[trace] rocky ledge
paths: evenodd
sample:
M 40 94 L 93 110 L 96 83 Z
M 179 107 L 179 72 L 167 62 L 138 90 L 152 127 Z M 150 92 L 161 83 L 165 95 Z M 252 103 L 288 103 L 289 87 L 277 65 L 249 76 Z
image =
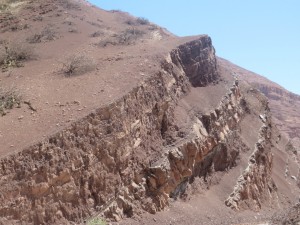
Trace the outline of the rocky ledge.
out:
M 235 165 L 239 150 L 229 145 L 235 138 L 236 128 L 247 111 L 237 80 L 229 91 L 220 101 L 220 105 L 209 113 L 192 117 L 191 131 L 182 138 L 174 121 L 174 110 L 179 100 L 190 91 L 191 87 L 201 87 L 217 83 L 219 79 L 214 49 L 208 36 L 202 36 L 198 39 L 180 46 L 172 51 L 161 64 L 161 70 L 155 75 L 132 90 L 117 101 L 96 110 L 63 130 L 28 148 L 1 159 L 0 164 L 0 224 L 8 224 L 22 221 L 27 224 L 82 223 L 88 217 L 98 215 L 116 220 L 131 216 L 144 210 L 154 213 L 167 207 L 169 198 L 177 195 L 185 189 L 188 180 L 207 173 L 207 169 L 222 170 L 229 169 Z M 258 191 L 268 188 L 270 167 L 272 158 L 267 151 L 268 123 L 261 130 L 261 136 L 265 138 L 257 144 L 257 149 L 250 161 L 246 182 L 258 182 Z M 239 207 L 239 202 L 255 195 L 243 194 L 246 187 L 242 182 L 226 204 Z M 259 196 L 255 188 L 251 193 L 256 193 L 255 200 Z M 178 137 L 172 139 L 169 133 Z

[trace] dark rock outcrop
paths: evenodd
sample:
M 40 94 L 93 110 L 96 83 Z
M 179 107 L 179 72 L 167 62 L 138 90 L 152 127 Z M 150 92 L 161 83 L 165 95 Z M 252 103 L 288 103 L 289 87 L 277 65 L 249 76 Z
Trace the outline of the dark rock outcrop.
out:
M 183 69 L 186 75 L 189 79 L 191 83 L 194 87 L 202 87 L 215 82 L 220 78 L 217 72 L 215 50 L 211 42 L 211 38 L 207 36 L 204 36 L 201 41 L 197 40 L 188 43 L 180 46 L 176 49 L 171 52 L 171 57 L 173 62 L 178 66 L 180 65 Z

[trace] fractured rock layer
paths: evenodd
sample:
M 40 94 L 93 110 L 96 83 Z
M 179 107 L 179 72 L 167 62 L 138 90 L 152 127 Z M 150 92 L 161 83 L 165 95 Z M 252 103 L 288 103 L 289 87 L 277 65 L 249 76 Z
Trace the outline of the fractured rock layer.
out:
M 249 159 L 248 166 L 243 173 L 238 179 L 237 183 L 233 191 L 230 196 L 225 202 L 226 205 L 231 207 L 235 209 L 244 208 L 248 208 L 257 209 L 261 208 L 263 201 L 269 200 L 273 198 L 276 193 L 276 186 L 271 177 L 272 169 L 273 155 L 271 151 L 272 123 L 269 114 L 269 108 L 266 109 L 266 114 L 260 116 L 263 124 L 259 132 L 259 137 L 258 141 L 255 146 L 254 151 Z
M 229 93 L 224 96 L 218 107 L 207 114 L 194 116 L 189 133 L 178 139 L 179 129 L 174 122 L 174 110 L 178 101 L 193 87 L 205 86 L 218 82 L 219 78 L 216 68 L 215 53 L 208 36 L 202 36 L 197 40 L 187 43 L 172 51 L 161 65 L 161 71 L 113 103 L 97 110 L 56 134 L 24 150 L 1 159 L 0 175 L 0 222 L 7 224 L 11 221 L 23 221 L 29 224 L 54 224 L 60 222 L 67 223 L 71 221 L 78 223 L 92 215 L 100 215 L 118 220 L 122 217 L 129 217 L 143 209 L 153 213 L 167 206 L 169 196 L 175 196 L 183 190 L 187 179 L 202 175 L 207 163 L 214 166 L 215 170 L 224 170 L 233 166 L 239 152 L 230 149 L 228 140 L 234 138 L 235 130 L 243 116 L 247 111 L 238 83 L 234 84 Z M 264 158 L 269 162 L 272 158 L 258 154 L 254 156 L 257 163 Z M 254 169 L 253 174 L 261 172 Z M 258 187 L 265 188 L 266 184 Z M 269 176 L 268 171 L 264 175 Z
M 223 162 L 217 160 L 218 157 L 215 157 L 215 169 L 225 170 L 225 168 L 232 166 L 231 163 L 233 163 L 237 155 L 237 151 L 234 155 L 227 152 L 226 143 L 228 136 L 233 135 L 233 131 L 244 113 L 243 109 L 240 104 L 241 98 L 239 88 L 236 83 L 231 89 L 230 93 L 224 97 L 222 101 L 218 107 L 208 115 L 203 115 L 195 120 L 191 134 L 183 140 L 181 140 L 173 146 L 166 148 L 164 154 L 158 161 L 153 163 L 149 169 L 149 175 L 148 179 L 150 189 L 157 198 L 157 206 L 161 209 L 165 207 L 168 203 L 168 197 L 176 192 L 176 188 L 189 177 L 200 175 L 204 171 L 197 169 L 198 164 L 202 162 L 212 151 L 218 151 L 218 154 L 224 156 Z
M 148 156 L 158 151 L 162 143 L 162 136 L 171 118 L 172 109 L 181 95 L 188 91 L 190 84 L 182 68 L 173 64 L 170 55 L 158 73 L 147 81 L 134 89 L 119 100 L 103 108 L 96 110 L 86 117 L 75 123 L 70 127 L 52 136 L 48 139 L 34 145 L 20 152 L 1 159 L 0 177 L 0 216 L 3 221 L 10 220 L 26 221 L 33 224 L 52 223 L 59 221 L 74 221 L 79 222 L 96 212 L 103 212 L 105 216 L 114 217 L 117 221 L 121 215 L 132 216 L 133 202 L 138 202 L 148 208 L 152 205 L 151 201 L 147 204 L 148 198 L 141 199 L 145 193 L 146 182 L 144 171 L 145 167 L 149 162 Z M 200 46 L 211 44 L 210 37 L 202 36 L 198 41 Z M 210 58 L 212 53 L 204 50 L 202 55 Z

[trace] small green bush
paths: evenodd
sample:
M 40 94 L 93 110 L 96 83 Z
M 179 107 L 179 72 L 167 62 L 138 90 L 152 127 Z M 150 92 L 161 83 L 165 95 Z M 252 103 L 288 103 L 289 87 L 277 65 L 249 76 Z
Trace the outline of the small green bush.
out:
M 87 225 L 107 225 L 106 221 L 103 220 L 99 218 L 94 218 L 90 220 L 87 222 Z
M 8 110 L 14 108 L 15 106 L 20 107 L 21 101 L 21 95 L 13 88 L 9 89 L 5 89 L 0 87 L 0 115 L 2 116 L 6 115 L 7 111 Z

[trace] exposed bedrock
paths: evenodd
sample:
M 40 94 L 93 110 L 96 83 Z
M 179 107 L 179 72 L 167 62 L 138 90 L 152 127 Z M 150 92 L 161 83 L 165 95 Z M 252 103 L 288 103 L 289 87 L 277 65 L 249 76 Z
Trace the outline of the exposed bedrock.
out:
M 162 156 L 156 161 L 152 163 L 148 170 L 148 186 L 153 195 L 156 199 L 156 205 L 159 210 L 165 207 L 168 203 L 169 196 L 175 196 L 189 179 L 196 176 L 205 176 L 209 169 L 213 166 L 215 171 L 222 171 L 233 166 L 238 155 L 238 150 L 229 148 L 229 139 L 235 134 L 234 130 L 245 112 L 240 104 L 241 100 L 241 96 L 239 88 L 236 82 L 229 93 L 222 100 L 219 106 L 208 114 L 203 115 L 196 117 L 193 124 L 191 133 L 186 137 L 171 146 L 165 148 Z
M 205 40 L 200 42 L 196 40 L 182 45 L 175 49 L 171 52 L 171 56 L 173 63 L 178 66 L 182 67 L 191 84 L 196 87 L 206 86 L 210 83 L 216 82 L 218 80 L 219 76 L 217 72 L 216 60 L 214 47 L 212 45 L 211 38 L 207 36 L 202 37 Z
M 217 82 L 219 77 L 216 72 L 216 60 L 210 38 L 202 35 L 199 39 L 181 46 L 170 53 L 166 58 L 157 74 L 135 88 L 118 100 L 89 114 L 69 127 L 34 145 L 0 160 L 0 224 L 8 224 L 19 221 L 30 224 L 80 223 L 90 216 L 99 215 L 117 220 L 139 213 L 142 209 L 153 213 L 164 208 L 168 203 L 168 198 L 177 194 L 181 190 L 186 179 L 205 174 L 205 168 L 213 166 L 215 170 L 222 170 L 233 167 L 239 151 L 230 147 L 238 124 L 246 110 L 238 82 L 234 83 L 231 89 L 220 101 L 220 105 L 209 113 L 193 117 L 190 132 L 183 138 L 172 139 L 178 132 L 178 128 L 174 122 L 174 109 L 179 99 L 188 92 L 192 86 L 203 86 Z M 254 169 L 252 173 L 261 172 Z M 268 162 L 272 159 L 265 157 Z M 263 188 L 267 185 L 259 185 Z

